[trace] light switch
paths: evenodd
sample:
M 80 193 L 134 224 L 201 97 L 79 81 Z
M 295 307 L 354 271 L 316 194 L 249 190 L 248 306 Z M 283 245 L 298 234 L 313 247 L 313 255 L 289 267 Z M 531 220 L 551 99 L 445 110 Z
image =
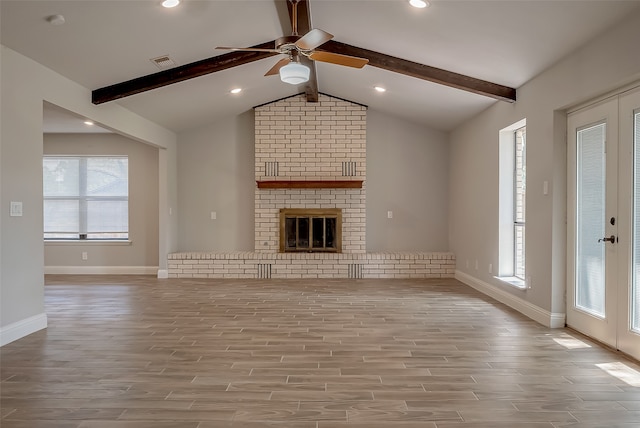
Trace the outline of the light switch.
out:
M 23 203 L 21 202 L 17 202 L 11 201 L 10 206 L 10 216 L 22 216 L 23 214 Z
M 549 183 L 548 181 L 544 181 L 543 184 L 543 195 L 548 195 L 549 193 Z
M 393 212 L 391 211 L 387 211 L 387 217 L 388 219 L 392 219 L 393 217 Z
M 211 220 L 216 220 L 217 218 L 217 212 L 215 211 L 211 211 L 210 216 Z

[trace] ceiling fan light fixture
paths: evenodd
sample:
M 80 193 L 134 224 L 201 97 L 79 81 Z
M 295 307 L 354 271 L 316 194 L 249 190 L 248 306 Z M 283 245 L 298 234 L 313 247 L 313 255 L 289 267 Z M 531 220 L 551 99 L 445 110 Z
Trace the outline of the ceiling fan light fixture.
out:
M 300 84 L 308 81 L 310 76 L 310 69 L 306 66 L 296 62 L 292 62 L 280 68 L 279 72 L 280 78 L 282 82 L 294 85 Z
M 429 1 L 423 0 L 409 0 L 410 5 L 416 8 L 424 8 L 429 6 L 430 5 Z

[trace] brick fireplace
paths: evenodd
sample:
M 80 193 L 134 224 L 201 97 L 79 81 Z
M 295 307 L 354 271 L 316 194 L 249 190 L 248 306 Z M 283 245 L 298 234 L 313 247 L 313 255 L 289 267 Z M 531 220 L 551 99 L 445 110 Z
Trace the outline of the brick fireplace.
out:
M 303 94 L 255 108 L 255 177 L 258 182 L 268 181 L 275 184 L 268 188 L 255 187 L 255 252 L 276 253 L 280 250 L 279 239 L 280 233 L 279 210 L 285 208 L 312 209 L 342 209 L 342 253 L 366 253 L 366 194 L 364 185 L 359 188 L 337 188 L 338 183 L 350 182 L 358 183 L 366 181 L 366 107 L 320 94 L 318 103 L 307 103 Z M 304 183 L 313 184 L 322 188 L 307 188 Z M 297 188 L 291 188 L 291 182 L 297 182 Z M 282 187 L 278 188 L 277 183 L 281 183 Z
M 320 94 L 318 103 L 307 103 L 303 94 L 255 107 L 255 243 L 253 252 L 207 253 L 181 253 L 169 254 L 169 277 L 198 278 L 430 278 L 453 277 L 455 270 L 455 256 L 448 252 L 413 253 L 366 253 L 366 106 Z M 282 252 L 280 241 L 280 213 L 282 209 L 329 210 L 339 210 L 341 214 L 341 240 L 339 252 Z

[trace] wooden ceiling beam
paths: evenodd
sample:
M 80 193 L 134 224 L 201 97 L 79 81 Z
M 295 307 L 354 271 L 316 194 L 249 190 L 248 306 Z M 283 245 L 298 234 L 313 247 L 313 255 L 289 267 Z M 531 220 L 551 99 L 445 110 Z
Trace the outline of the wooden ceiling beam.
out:
M 393 72 L 463 90 L 500 100 L 510 102 L 516 102 L 516 89 L 453 72 L 402 59 L 370 50 L 357 47 L 332 40 L 319 47 L 318 50 L 370 59 L 368 65 Z
M 279 54 L 267 52 L 235 51 L 173 68 L 101 88 L 92 91 L 92 104 L 100 104 L 183 81 L 248 63 L 273 56 Z M 276 41 L 271 41 L 251 47 L 273 49 Z

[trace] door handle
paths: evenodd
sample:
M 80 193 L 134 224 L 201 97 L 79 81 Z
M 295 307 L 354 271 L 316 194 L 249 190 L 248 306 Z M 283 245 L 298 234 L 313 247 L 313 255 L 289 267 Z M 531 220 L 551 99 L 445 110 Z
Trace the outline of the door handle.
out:
M 616 242 L 616 238 L 615 235 L 611 235 L 610 237 L 605 237 L 598 240 L 598 242 L 607 242 L 614 243 Z

